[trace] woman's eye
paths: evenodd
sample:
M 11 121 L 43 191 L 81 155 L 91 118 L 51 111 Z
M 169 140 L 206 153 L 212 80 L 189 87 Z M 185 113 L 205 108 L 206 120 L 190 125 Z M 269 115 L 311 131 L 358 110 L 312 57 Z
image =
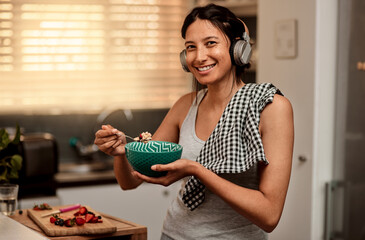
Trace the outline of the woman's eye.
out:
M 186 48 L 186 50 L 190 50 L 196 47 L 192 45 L 187 45 Z
M 211 46 L 216 44 L 216 42 L 214 41 L 209 41 L 208 43 L 207 41 L 207 46 Z

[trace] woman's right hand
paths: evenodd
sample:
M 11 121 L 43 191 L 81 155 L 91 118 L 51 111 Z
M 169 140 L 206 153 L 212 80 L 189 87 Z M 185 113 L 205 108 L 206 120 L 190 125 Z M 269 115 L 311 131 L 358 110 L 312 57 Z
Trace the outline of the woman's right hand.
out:
M 120 155 L 125 154 L 125 149 L 126 139 L 124 134 L 120 131 L 114 128 L 110 125 L 103 125 L 102 128 L 95 133 L 95 137 L 94 144 L 97 145 L 100 150 L 105 153 L 111 156 L 116 156 Z

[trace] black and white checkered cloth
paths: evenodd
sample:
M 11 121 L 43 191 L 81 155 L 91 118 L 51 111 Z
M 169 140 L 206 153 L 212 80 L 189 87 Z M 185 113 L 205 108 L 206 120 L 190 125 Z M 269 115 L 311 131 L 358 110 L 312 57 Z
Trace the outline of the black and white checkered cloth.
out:
M 275 86 L 269 83 L 255 84 L 250 83 L 243 86 L 232 98 L 225 109 L 216 127 L 202 148 L 196 161 L 217 174 L 224 173 L 240 173 L 246 171 L 256 162 L 263 161 L 268 165 L 259 131 L 260 114 L 266 105 L 272 101 L 275 94 L 283 95 Z M 196 177 L 192 176 L 186 183 L 182 198 L 185 205 L 191 210 L 193 210 L 203 203 L 205 196 L 205 186 Z

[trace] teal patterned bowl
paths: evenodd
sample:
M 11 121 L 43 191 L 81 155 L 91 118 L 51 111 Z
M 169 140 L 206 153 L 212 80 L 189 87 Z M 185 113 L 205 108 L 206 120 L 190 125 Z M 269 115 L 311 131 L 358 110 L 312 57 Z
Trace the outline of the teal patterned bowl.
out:
M 131 142 L 125 145 L 126 156 L 129 162 L 134 169 L 140 173 L 152 177 L 160 177 L 166 175 L 166 172 L 159 172 L 151 170 L 151 166 L 157 164 L 167 164 L 177 160 L 181 158 L 182 150 L 182 146 L 178 144 L 169 142 L 159 141 L 150 141 L 146 143 L 138 142 Z

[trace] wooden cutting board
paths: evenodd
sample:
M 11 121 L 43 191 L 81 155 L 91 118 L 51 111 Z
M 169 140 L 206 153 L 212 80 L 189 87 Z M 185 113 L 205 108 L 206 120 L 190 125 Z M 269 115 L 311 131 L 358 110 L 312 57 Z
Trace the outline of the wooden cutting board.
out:
M 85 206 L 88 210 L 92 212 L 97 216 L 102 216 L 103 222 L 101 223 L 86 223 L 81 226 L 76 225 L 76 223 L 73 227 L 59 226 L 54 224 L 50 222 L 50 216 L 44 217 L 40 217 L 43 215 L 52 212 L 61 208 L 68 207 L 69 205 L 64 206 L 52 206 L 52 210 L 43 210 L 39 211 L 39 210 L 28 209 L 27 212 L 28 216 L 44 231 L 46 235 L 51 236 L 59 236 L 76 235 L 99 234 L 112 233 L 116 231 L 116 227 L 112 224 L 105 218 L 99 213 L 88 206 Z M 78 209 L 59 214 L 59 217 L 63 219 L 72 218 L 74 217 L 73 213 L 78 212 Z

